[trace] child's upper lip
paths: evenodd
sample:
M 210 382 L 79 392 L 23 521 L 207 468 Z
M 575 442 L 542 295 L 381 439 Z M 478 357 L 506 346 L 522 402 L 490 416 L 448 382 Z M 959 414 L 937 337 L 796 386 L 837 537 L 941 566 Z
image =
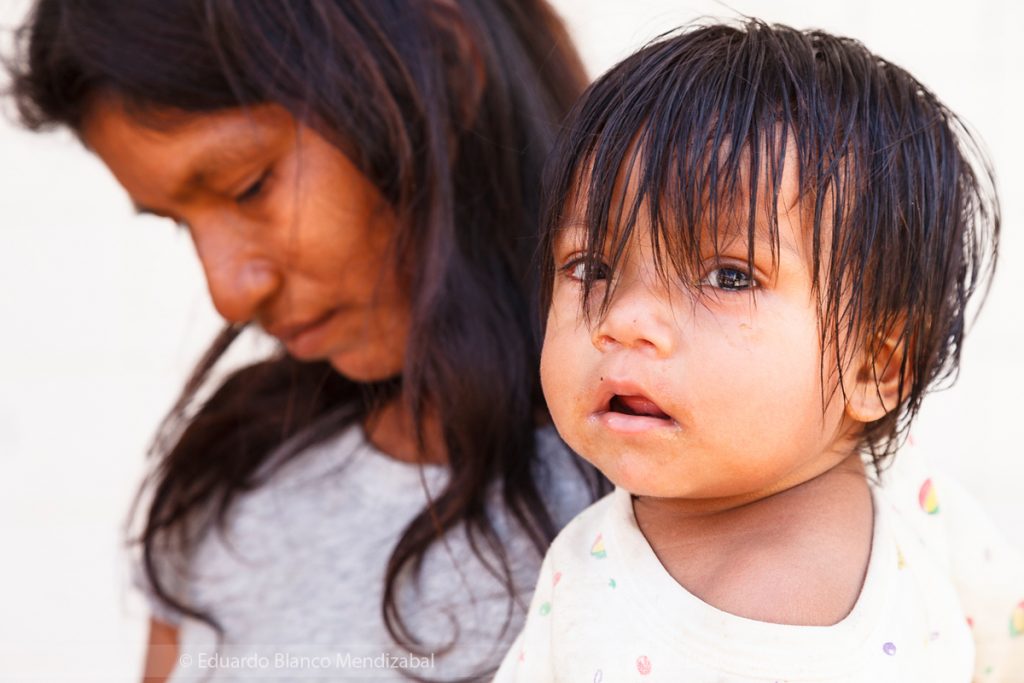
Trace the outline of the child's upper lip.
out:
M 626 378 L 603 377 L 599 385 L 598 398 L 593 414 L 601 414 L 609 411 L 612 399 L 617 396 L 638 399 L 648 402 L 666 415 L 667 419 L 676 420 L 675 416 L 666 411 L 664 407 L 651 397 L 650 392 L 640 383 L 634 380 Z

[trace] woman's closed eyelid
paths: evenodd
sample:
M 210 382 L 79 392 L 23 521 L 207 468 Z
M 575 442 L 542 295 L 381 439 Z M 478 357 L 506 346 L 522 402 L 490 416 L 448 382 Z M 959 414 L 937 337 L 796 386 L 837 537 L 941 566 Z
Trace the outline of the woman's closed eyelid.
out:
M 241 191 L 234 195 L 234 200 L 241 204 L 253 200 L 262 194 L 271 175 L 272 169 L 269 166 L 261 171 L 259 175 L 253 180 L 249 182 Z

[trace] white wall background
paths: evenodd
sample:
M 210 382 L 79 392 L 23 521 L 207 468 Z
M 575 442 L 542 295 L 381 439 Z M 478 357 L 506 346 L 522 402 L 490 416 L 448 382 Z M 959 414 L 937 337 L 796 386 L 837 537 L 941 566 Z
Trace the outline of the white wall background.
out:
M 141 601 L 129 591 L 122 548 L 122 522 L 141 474 L 147 441 L 217 324 L 187 238 L 157 218 L 137 218 L 109 174 L 65 133 L 32 136 L 0 120 L 0 598 L 0 681 L 129 681 L 138 678 L 146 617 Z M 1024 450 L 1020 443 L 1024 381 L 1024 305 L 1018 283 L 1024 267 L 1024 144 L 1021 140 L 1024 5 L 1007 0 L 942 3 L 922 0 L 737 0 L 728 6 L 708 1 L 630 0 L 556 0 L 594 76 L 660 32 L 698 17 L 747 14 L 800 27 L 818 27 L 859 38 L 872 49 L 912 71 L 979 131 L 987 142 L 1000 177 L 1005 221 L 1002 261 L 991 298 L 967 345 L 960 383 L 927 401 L 914 437 L 979 497 L 1004 531 L 1024 547 Z M 27 8 L 26 0 L 0 0 L 3 47 Z

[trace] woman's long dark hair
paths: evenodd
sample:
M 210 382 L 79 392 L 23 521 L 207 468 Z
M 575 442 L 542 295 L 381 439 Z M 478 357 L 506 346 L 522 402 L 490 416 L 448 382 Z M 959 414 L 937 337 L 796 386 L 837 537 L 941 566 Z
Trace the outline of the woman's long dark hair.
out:
M 208 350 L 154 440 L 155 466 L 143 490 L 151 495 L 140 536 L 146 573 L 157 595 L 178 610 L 221 629 L 214 616 L 171 595 L 158 569 L 158 555 L 169 542 L 188 548 L 197 539 L 194 520 L 207 517 L 220 526 L 235 496 L 261 484 L 260 469 L 284 445 L 285 459 L 359 421 L 386 400 L 406 400 L 414 415 L 423 447 L 422 416 L 426 406 L 440 418 L 450 471 L 448 487 L 410 523 L 394 549 L 387 568 L 382 609 L 387 627 L 397 641 L 415 650 L 419 642 L 397 610 L 396 587 L 442 532 L 465 522 L 478 555 L 484 546 L 501 558 L 499 574 L 513 595 L 511 570 L 485 508 L 488 484 L 499 481 L 505 504 L 542 554 L 555 531 L 532 475 L 536 452 L 534 430 L 545 414 L 539 389 L 533 260 L 542 165 L 558 124 L 586 83 L 583 68 L 559 19 L 542 0 L 316 0 L 260 2 L 245 0 L 40 0 L 19 35 L 18 50 L 10 65 L 13 91 L 23 122 L 33 130 L 62 124 L 78 130 L 94 96 L 112 92 L 138 114 L 166 107 L 199 113 L 274 101 L 342 149 L 382 193 L 399 216 L 395 264 L 410 286 L 412 323 L 402 376 L 365 386 L 342 377 L 325 362 L 301 363 L 282 353 L 233 373 L 203 401 L 213 368 L 243 328 L 228 325 Z

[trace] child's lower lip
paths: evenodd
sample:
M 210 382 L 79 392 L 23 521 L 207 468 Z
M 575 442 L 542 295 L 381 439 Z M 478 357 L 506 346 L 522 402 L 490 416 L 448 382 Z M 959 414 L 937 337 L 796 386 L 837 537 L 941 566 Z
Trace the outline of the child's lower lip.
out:
M 641 415 L 629 415 L 625 413 L 610 411 L 603 411 L 593 416 L 600 424 L 611 431 L 626 434 L 636 434 L 654 430 L 671 429 L 676 430 L 680 427 L 675 420 Z

